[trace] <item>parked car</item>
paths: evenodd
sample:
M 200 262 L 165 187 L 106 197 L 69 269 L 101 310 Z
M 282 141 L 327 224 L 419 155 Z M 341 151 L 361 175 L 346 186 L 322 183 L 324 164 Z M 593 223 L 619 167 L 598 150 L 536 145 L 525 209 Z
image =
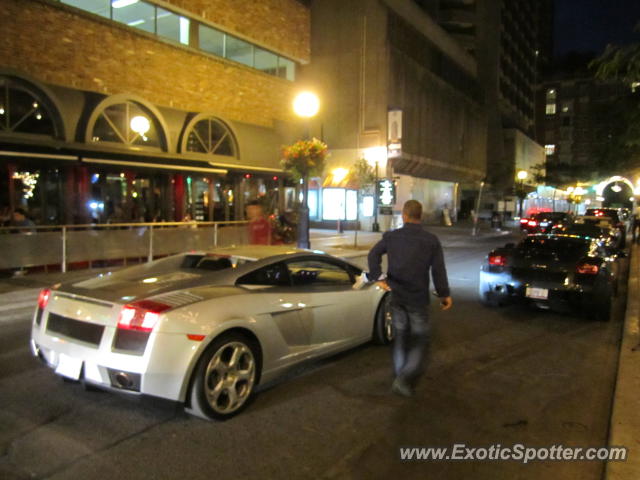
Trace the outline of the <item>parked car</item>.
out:
M 609 320 L 612 300 L 617 291 L 618 264 L 617 257 L 608 255 L 597 239 L 566 235 L 539 234 L 528 236 L 516 245 L 508 244 L 489 253 L 480 270 L 479 295 L 482 302 L 490 306 L 497 306 L 517 301 L 522 301 L 543 308 L 574 313 L 585 313 L 590 316 L 602 320 Z
M 538 233 L 549 233 L 554 228 L 556 228 L 573 222 L 573 215 L 565 212 L 540 212 L 535 214 L 534 214 L 528 218 L 524 218 L 520 220 L 521 229 L 525 231 L 529 234 Z
M 613 238 L 615 239 L 616 248 L 623 249 L 625 246 L 625 236 L 626 232 L 625 227 L 615 223 L 613 218 L 606 216 L 586 215 L 577 216 L 574 223 L 596 226 L 609 229 Z
M 138 395 L 148 395 L 184 403 L 188 412 L 205 418 L 225 419 L 242 411 L 259 382 L 267 382 L 302 361 L 343 351 L 370 340 L 386 345 L 392 339 L 391 320 L 386 293 L 372 283 L 360 287 L 361 269 L 343 260 L 324 254 L 278 246 L 251 246 L 218 249 L 177 255 L 95 278 L 42 290 L 34 316 L 31 335 L 31 351 L 59 375 L 91 386 Z
M 574 222 L 568 225 L 563 225 L 552 229 L 551 233 L 559 235 L 568 235 L 596 239 L 608 254 L 617 255 L 624 255 L 618 247 L 619 241 L 616 230 L 612 229 L 612 224 L 608 221 L 600 221 L 599 217 L 594 217 L 599 220 L 595 222 L 586 222 L 579 216 Z
M 585 211 L 585 216 L 607 217 L 610 218 L 613 224 L 614 228 L 618 229 L 620 233 L 621 244 L 620 247 L 623 248 L 626 246 L 626 238 L 627 226 L 625 222 L 621 217 L 619 213 L 619 209 L 613 208 L 590 208 Z

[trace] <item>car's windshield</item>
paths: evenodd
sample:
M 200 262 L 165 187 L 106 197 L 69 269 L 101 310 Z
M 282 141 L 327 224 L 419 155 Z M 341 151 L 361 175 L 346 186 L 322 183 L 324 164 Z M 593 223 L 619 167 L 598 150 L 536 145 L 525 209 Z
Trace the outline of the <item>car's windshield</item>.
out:
M 562 220 L 565 216 L 566 214 L 562 212 L 541 212 L 543 213 L 538 213 L 533 216 L 535 219 L 540 220 Z
M 543 238 L 528 238 L 522 241 L 517 249 L 517 255 L 523 258 L 539 260 L 574 261 L 588 254 L 590 249 L 590 242 L 579 238 L 561 237 L 545 237 Z

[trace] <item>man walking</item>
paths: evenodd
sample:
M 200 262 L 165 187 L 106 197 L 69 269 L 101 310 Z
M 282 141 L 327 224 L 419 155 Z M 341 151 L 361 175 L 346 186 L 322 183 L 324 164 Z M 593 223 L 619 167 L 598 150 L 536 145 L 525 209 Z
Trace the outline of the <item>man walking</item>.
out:
M 391 312 L 394 331 L 393 358 L 395 379 L 392 385 L 392 391 L 397 394 L 408 397 L 413 394 L 413 388 L 422 370 L 423 359 L 428 350 L 430 329 L 428 321 L 429 288 L 429 272 L 433 278 L 435 288 L 443 310 L 448 310 L 453 304 L 450 294 L 442 247 L 437 237 L 423 229 L 421 224 L 422 204 L 415 200 L 409 200 L 403 206 L 402 215 L 404 226 L 399 229 L 385 233 L 382 238 L 369 252 L 368 261 L 370 276 L 383 289 L 391 292 Z M 386 278 L 382 278 L 381 263 L 383 254 L 387 255 L 388 266 Z

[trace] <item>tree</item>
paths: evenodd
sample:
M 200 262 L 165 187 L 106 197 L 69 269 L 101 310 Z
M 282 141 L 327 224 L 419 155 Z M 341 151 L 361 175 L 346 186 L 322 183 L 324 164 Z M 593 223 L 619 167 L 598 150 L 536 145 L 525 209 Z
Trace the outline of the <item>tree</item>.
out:
M 594 152 L 599 173 L 603 174 L 618 173 L 622 170 L 628 170 L 638 163 L 640 159 L 640 90 L 637 85 L 640 80 L 640 42 L 624 46 L 609 45 L 602 55 L 591 62 L 589 67 L 595 70 L 595 79 L 605 82 L 620 82 L 628 88 L 629 94 L 600 105 L 596 105 L 600 128 L 596 135 L 598 139 L 597 146 Z M 636 27 L 636 31 L 640 31 L 640 23 Z

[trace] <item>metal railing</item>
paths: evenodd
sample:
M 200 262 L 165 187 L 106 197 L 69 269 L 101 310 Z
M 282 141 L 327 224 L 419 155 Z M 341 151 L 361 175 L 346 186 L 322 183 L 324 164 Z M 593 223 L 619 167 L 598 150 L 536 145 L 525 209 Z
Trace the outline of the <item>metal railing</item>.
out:
M 243 245 L 248 243 L 247 221 L 228 221 L 226 222 L 168 222 L 68 225 L 17 227 L 13 226 L 0 228 L 0 270 L 59 265 L 62 272 L 66 272 L 69 265 L 74 263 L 118 260 L 143 259 L 150 261 L 157 257 L 192 250 L 204 250 L 219 246 Z

